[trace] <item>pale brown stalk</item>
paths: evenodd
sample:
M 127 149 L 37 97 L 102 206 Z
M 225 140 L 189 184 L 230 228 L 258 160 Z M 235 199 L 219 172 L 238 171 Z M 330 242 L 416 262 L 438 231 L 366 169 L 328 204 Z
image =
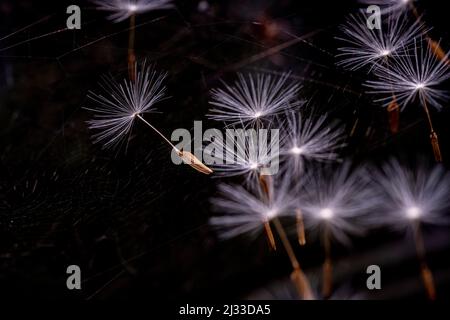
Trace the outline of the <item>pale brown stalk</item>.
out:
M 296 211 L 296 217 L 297 233 L 298 241 L 301 246 L 304 246 L 306 243 L 305 229 L 304 226 L 303 216 L 302 212 L 300 208 L 299 207 Z
M 417 254 L 420 264 L 421 278 L 429 300 L 436 300 L 436 290 L 433 275 L 427 264 L 426 259 L 426 255 L 423 238 L 419 221 L 415 221 L 413 225 L 414 235 L 414 240 Z
M 286 233 L 283 226 L 280 221 L 276 216 L 272 220 L 278 235 L 291 263 L 293 270 L 291 274 L 291 280 L 295 285 L 300 297 L 305 300 L 311 300 L 315 298 L 308 280 L 306 276 L 302 270 L 299 262 L 296 257 L 295 253 Z M 270 176 L 264 175 L 260 175 L 259 179 L 262 190 L 265 194 L 267 201 L 270 202 L 272 195 L 271 190 L 273 190 L 273 182 Z M 273 236 L 272 232 L 269 233 Z
M 438 136 L 434 129 L 431 117 L 426 100 L 424 99 L 423 98 L 422 104 L 427 117 L 428 122 L 430 130 L 430 139 L 433 150 L 434 157 L 437 162 L 442 162 L 443 160 L 441 152 L 439 143 Z
M 329 298 L 331 294 L 332 290 L 333 276 L 332 277 L 333 272 L 331 256 L 330 230 L 328 225 L 325 225 L 323 236 L 323 241 L 325 257 L 323 265 L 323 275 L 322 290 L 322 294 L 324 298 Z
M 167 143 L 175 150 L 184 163 L 190 166 L 201 173 L 209 175 L 209 174 L 213 173 L 213 170 L 212 170 L 201 162 L 196 156 L 191 153 L 187 151 L 180 150 L 173 145 L 173 143 L 169 140 L 158 130 L 141 116 L 141 115 L 138 114 L 135 116 L 141 120 L 152 129 Z

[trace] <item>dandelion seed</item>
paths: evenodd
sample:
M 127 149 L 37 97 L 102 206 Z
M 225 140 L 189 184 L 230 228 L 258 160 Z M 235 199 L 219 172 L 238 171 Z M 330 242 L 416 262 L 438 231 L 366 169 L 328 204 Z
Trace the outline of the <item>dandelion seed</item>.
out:
M 227 129 L 224 138 L 218 137 L 211 143 L 211 147 L 205 148 L 204 153 L 214 158 L 215 163 L 210 165 L 218 175 L 223 177 L 242 176 L 246 177 L 247 182 L 253 183 L 253 181 L 258 180 L 260 175 L 270 168 L 278 167 L 279 157 L 279 136 L 277 131 L 271 131 L 271 135 L 266 129 Z
M 372 222 L 377 223 L 382 222 L 394 228 L 405 230 L 412 228 L 415 246 L 420 265 L 422 280 L 427 293 L 428 298 L 432 300 L 436 299 L 436 291 L 433 276 L 426 261 L 426 256 L 425 247 L 421 230 L 421 224 L 445 225 L 450 222 L 448 218 L 445 214 L 450 206 L 448 202 L 448 196 L 450 193 L 450 174 L 444 170 L 440 165 L 433 168 L 428 168 L 421 166 L 416 169 L 411 169 L 401 165 L 397 160 L 392 160 L 380 170 L 374 172 L 374 181 L 378 189 L 378 195 L 380 199 L 380 211 L 384 213 L 383 219 L 378 219 L 372 218 Z
M 94 142 L 103 144 L 104 148 L 112 148 L 117 147 L 123 143 L 128 137 L 138 116 L 156 111 L 155 105 L 166 98 L 166 87 L 162 84 L 167 74 L 158 72 L 147 66 L 145 61 L 139 68 L 135 82 L 125 79 L 120 82 L 109 76 L 104 77 L 100 83 L 101 91 L 100 93 L 89 92 L 88 97 L 91 101 L 95 103 L 95 106 L 86 108 L 94 113 L 93 120 L 88 121 L 89 128 L 98 132 L 94 134 Z
M 253 125 L 270 121 L 276 115 L 291 109 L 297 108 L 303 105 L 303 101 L 299 100 L 298 96 L 301 86 L 297 83 L 289 83 L 288 80 L 290 73 L 284 73 L 281 77 L 276 77 L 266 74 L 258 74 L 254 75 L 250 74 L 246 77 L 242 74 L 238 74 L 238 80 L 232 85 L 224 84 L 225 89 L 214 89 L 211 91 L 212 97 L 210 103 L 214 106 L 207 116 L 213 120 L 222 121 L 230 125 L 241 123 Z
M 94 113 L 94 119 L 89 121 L 88 120 L 89 128 L 98 132 L 93 135 L 95 143 L 102 143 L 104 148 L 112 148 L 119 147 L 122 143 L 128 139 L 136 119 L 140 120 L 148 126 L 162 138 L 171 148 L 175 150 L 184 163 L 189 165 L 196 170 L 205 174 L 211 174 L 213 171 L 205 165 L 190 152 L 177 149 L 170 140 L 165 137 L 156 127 L 143 118 L 143 114 L 148 113 L 156 112 L 155 104 L 166 98 L 166 88 L 163 83 L 167 73 L 159 73 L 147 66 L 145 62 L 138 67 L 136 63 L 135 68 L 137 72 L 135 81 L 124 79 L 123 82 L 117 82 L 113 77 L 104 77 L 100 85 L 103 92 L 99 93 L 90 92 L 88 98 L 97 105 L 94 107 L 85 107 Z
M 371 201 L 366 182 L 361 179 L 360 174 L 360 169 L 351 172 L 351 163 L 345 162 L 339 170 L 332 172 L 325 170 L 314 170 L 305 180 L 302 184 L 299 194 L 299 205 L 305 217 L 305 224 L 307 228 L 319 230 L 322 238 L 325 254 L 325 259 L 323 265 L 323 286 L 322 291 L 324 297 L 329 297 L 332 292 L 332 275 L 331 242 L 333 238 L 340 242 L 349 243 L 348 235 L 353 234 L 362 234 L 362 226 L 359 220 L 374 205 Z
M 365 84 L 373 90 L 369 92 L 379 94 L 383 97 L 374 101 L 378 102 L 382 102 L 385 106 L 390 104 L 392 94 L 403 110 L 409 104 L 418 99 L 425 111 L 430 129 L 430 139 L 436 161 L 441 163 L 442 157 L 437 134 L 434 129 L 429 109 L 429 105 L 440 111 L 442 107 L 442 102 L 448 100 L 448 92 L 437 87 L 450 78 L 450 71 L 447 64 L 448 52 L 445 59 L 439 59 L 431 47 L 423 44 L 421 39 L 417 45 L 417 40 L 415 40 L 412 55 L 405 49 L 405 55 L 401 56 L 396 56 L 394 63 L 388 67 L 384 66 L 379 66 L 374 72 L 378 79 L 369 81 Z
M 306 161 L 317 161 L 321 162 L 334 161 L 338 158 L 337 150 L 345 145 L 344 140 L 344 129 L 335 122 L 327 124 L 328 116 L 326 115 L 316 117 L 303 117 L 301 114 L 289 113 L 285 122 L 280 124 L 282 137 L 281 139 L 282 143 L 280 155 L 282 161 L 286 162 L 285 169 L 300 175 L 303 172 Z
M 229 238 L 248 233 L 252 234 L 256 234 L 264 228 L 266 232 L 270 222 L 273 223 L 289 258 L 293 269 L 291 279 L 295 285 L 301 297 L 305 299 L 314 299 L 310 284 L 302 270 L 287 236 L 281 223 L 279 217 L 289 214 L 294 208 L 296 201 L 292 191 L 291 180 L 284 175 L 281 179 L 265 185 L 271 189 L 262 191 L 259 181 L 255 181 L 253 188 L 257 192 L 250 192 L 241 186 L 220 185 L 221 197 L 213 199 L 213 203 L 216 209 L 222 212 L 227 212 L 224 216 L 211 218 L 210 223 L 219 229 L 223 238 Z
M 368 6 L 371 5 L 377 5 L 381 7 L 381 10 L 382 14 L 389 14 L 394 15 L 394 16 L 402 13 L 409 9 L 415 0 L 360 0 L 358 1 Z
M 362 169 L 357 168 L 352 172 L 350 163 L 346 162 L 337 170 L 331 170 L 331 167 L 325 167 L 312 169 L 308 175 L 304 178 L 298 191 L 299 197 L 298 203 L 303 212 L 307 228 L 316 229 L 326 226 L 330 229 L 330 236 L 334 237 L 338 242 L 349 243 L 348 235 L 357 234 L 361 233 L 362 227 L 359 220 L 374 206 L 374 202 L 370 200 L 371 193 L 367 186 L 369 184 L 361 179 Z
M 411 24 L 406 13 L 398 17 L 389 17 L 384 25 L 382 25 L 382 29 L 376 29 L 370 30 L 367 26 L 367 16 L 362 13 L 356 16 L 352 15 L 341 28 L 345 36 L 337 38 L 348 45 L 337 49 L 342 52 L 336 56 L 340 59 L 337 64 L 347 69 L 354 70 L 360 69 L 369 65 L 371 70 L 378 64 L 388 63 L 388 59 L 395 55 L 402 49 L 408 46 L 417 37 L 426 33 L 427 31 L 422 23 L 418 20 L 414 20 Z
M 111 14 L 107 18 L 115 22 L 120 22 L 125 20 L 133 16 L 133 15 L 140 14 L 151 11 L 167 9 L 174 7 L 173 0 L 92 0 L 93 3 L 97 5 L 97 9 L 101 11 L 106 11 Z
M 224 215 L 212 218 L 210 222 L 214 227 L 218 228 L 220 236 L 224 238 L 229 238 L 238 236 L 244 234 L 250 234 L 255 235 L 263 230 L 266 224 L 275 218 L 288 215 L 293 208 L 296 201 L 295 196 L 292 192 L 290 180 L 285 178 L 280 181 L 276 181 L 271 192 L 272 195 L 269 200 L 262 192 L 259 181 L 255 180 L 253 184 L 247 189 L 239 185 L 233 185 L 223 184 L 219 185 L 219 190 L 220 196 L 212 199 L 212 203 L 216 211 L 225 213 Z
M 439 110 L 442 106 L 441 102 L 447 100 L 449 96 L 446 91 L 436 87 L 450 78 L 450 71 L 447 65 L 444 61 L 437 59 L 432 50 L 420 40 L 415 39 L 413 51 L 409 52 L 405 47 L 402 53 L 395 54 L 393 62 L 388 66 L 380 65 L 373 71 L 378 80 L 373 80 L 367 81 L 366 85 L 372 90 L 368 92 L 383 96 L 374 102 L 381 102 L 387 107 L 392 100 L 392 94 L 394 94 L 399 105 L 403 109 L 417 98 L 420 100 L 421 104 L 427 104 Z
M 395 228 L 404 229 L 409 227 L 413 221 L 419 221 L 425 224 L 440 225 L 444 225 L 450 222 L 449 218 L 445 216 L 446 211 L 450 206 L 448 202 L 448 196 L 450 193 L 450 176 L 442 166 L 438 165 L 433 168 L 429 168 L 422 164 L 418 168 L 414 169 L 401 165 L 398 160 L 391 160 L 379 170 L 370 170 L 373 177 L 373 182 L 377 188 L 379 201 L 382 206 L 379 211 L 384 213 L 383 219 L 373 218 L 373 223 L 380 221 Z

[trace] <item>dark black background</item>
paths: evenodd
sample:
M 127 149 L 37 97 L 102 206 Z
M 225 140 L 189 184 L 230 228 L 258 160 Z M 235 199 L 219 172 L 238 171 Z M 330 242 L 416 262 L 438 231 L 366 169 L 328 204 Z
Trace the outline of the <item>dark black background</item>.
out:
M 209 201 L 219 180 L 201 175 L 188 167 L 172 165 L 168 148 L 150 130 L 138 124 L 127 150 L 105 151 L 93 144 L 85 122 L 91 115 L 85 109 L 87 91 L 96 88 L 100 75 L 109 72 L 116 76 L 126 71 L 128 22 L 111 23 L 88 2 L 0 0 L 0 295 L 7 297 L 85 299 L 121 298 L 126 299 L 285 297 L 276 286 L 288 286 L 289 264 L 283 253 L 270 252 L 263 238 L 250 241 L 245 237 L 221 243 L 207 223 L 212 214 Z M 424 114 L 418 106 L 411 106 L 402 114 L 400 132 L 394 136 L 389 133 L 385 110 L 372 103 L 360 84 L 368 77 L 363 73 L 349 73 L 335 67 L 338 27 L 359 6 L 351 1 L 282 1 L 211 1 L 208 12 L 198 12 L 198 1 L 176 1 L 177 9 L 147 13 L 137 17 L 136 46 L 138 58 L 154 62 L 157 68 L 169 71 L 168 85 L 171 98 L 159 104 L 160 114 L 152 115 L 152 122 L 167 135 L 175 128 L 193 128 L 193 120 L 204 120 L 204 127 L 222 127 L 206 119 L 209 89 L 220 84 L 219 79 L 233 79 L 235 72 L 292 70 L 294 79 L 304 82 L 303 94 L 314 108 L 342 121 L 349 131 L 359 118 L 355 133 L 343 154 L 356 160 L 379 162 L 394 154 L 413 162 L 418 157 L 432 158 Z M 424 298 L 411 238 L 384 230 L 378 230 L 355 240 L 352 248 L 335 247 L 337 298 Z M 450 287 L 449 228 L 425 228 L 425 236 L 430 266 L 435 273 L 439 298 L 448 295 Z M 435 39 L 443 38 L 443 47 L 448 49 L 447 13 L 438 1 L 420 1 L 418 6 Z M 322 251 L 318 242 L 297 250 L 315 288 L 319 288 Z M 432 112 L 439 133 L 444 159 L 450 159 L 449 110 Z M 365 289 L 365 268 L 371 264 L 380 264 L 383 274 L 383 290 L 371 293 Z M 69 291 L 66 287 L 66 266 L 77 263 L 82 269 L 82 291 Z M 77 3 L 82 9 L 82 30 L 64 31 L 67 17 L 66 6 Z M 314 33 L 279 52 L 256 60 L 256 56 L 269 48 Z

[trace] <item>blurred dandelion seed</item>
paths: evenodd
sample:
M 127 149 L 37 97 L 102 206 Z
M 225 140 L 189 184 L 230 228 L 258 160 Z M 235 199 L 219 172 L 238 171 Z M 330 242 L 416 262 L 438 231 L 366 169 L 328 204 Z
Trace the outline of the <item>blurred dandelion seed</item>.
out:
M 325 258 L 323 266 L 323 296 L 326 297 L 330 296 L 332 292 L 332 275 L 331 242 L 333 238 L 340 242 L 349 243 L 348 234 L 362 234 L 362 225 L 358 220 L 372 208 L 374 204 L 370 199 L 370 193 L 367 187 L 367 182 L 360 178 L 361 169 L 357 169 L 352 172 L 350 162 L 345 162 L 337 171 L 328 171 L 329 167 L 311 171 L 312 173 L 305 177 L 300 189 L 298 203 L 305 217 L 305 224 L 307 228 L 319 230 L 323 239 L 323 243 L 325 254 Z
M 304 103 L 298 96 L 301 86 L 297 83 L 288 81 L 290 73 L 285 73 L 278 77 L 267 74 L 249 74 L 246 78 L 243 74 L 238 74 L 238 79 L 232 86 L 224 83 L 225 89 L 213 89 L 211 92 L 212 97 L 210 103 L 213 107 L 207 116 L 211 119 L 218 121 L 222 121 L 230 125 L 234 125 L 240 123 L 252 125 L 259 124 L 270 121 L 272 117 L 286 111 L 286 110 L 299 108 Z
M 234 237 L 246 233 L 255 234 L 264 227 L 268 237 L 273 236 L 271 229 L 267 230 L 267 226 L 272 222 L 273 223 L 292 265 L 293 271 L 291 275 L 291 279 L 296 286 L 300 296 L 306 299 L 313 299 L 314 297 L 308 280 L 304 274 L 296 257 L 292 247 L 281 223 L 279 217 L 287 215 L 293 210 L 296 203 L 295 195 L 292 192 L 291 180 L 285 176 L 278 181 L 266 180 L 265 186 L 269 190 L 263 190 L 261 181 L 255 179 L 252 188 L 255 192 L 250 192 L 241 186 L 220 185 L 221 196 L 212 200 L 215 209 L 226 213 L 226 215 L 212 218 L 209 223 L 219 229 L 220 235 L 225 238 Z
M 405 229 L 412 228 L 417 255 L 420 263 L 422 280 L 427 293 L 428 298 L 432 300 L 436 299 L 436 293 L 433 276 L 426 261 L 426 255 L 421 228 L 421 224 L 444 225 L 450 223 L 449 219 L 445 215 L 449 207 L 448 196 L 450 193 L 450 174 L 445 171 L 443 167 L 439 165 L 432 168 L 428 168 L 421 166 L 413 170 L 401 165 L 398 160 L 392 160 L 384 165 L 381 170 L 375 171 L 373 178 L 377 188 L 377 192 L 381 206 L 380 211 L 386 213 L 382 220 L 384 224 L 387 224 L 395 228 Z M 379 223 L 380 218 L 372 218 L 373 223 Z
M 283 182 L 277 183 L 275 188 L 269 186 L 272 195 L 269 201 L 261 189 L 259 180 L 253 180 L 252 184 L 248 186 L 248 190 L 242 186 L 238 185 L 219 184 L 219 191 L 220 196 L 212 199 L 213 206 L 216 211 L 227 213 L 222 216 L 214 217 L 210 220 L 211 224 L 217 228 L 221 237 L 225 238 L 229 238 L 248 233 L 254 235 L 263 230 L 265 224 L 277 217 L 288 215 L 296 202 L 295 195 L 291 193 L 290 183 L 287 178 Z
M 404 12 L 410 8 L 415 0 L 360 0 L 358 1 L 368 6 L 371 5 L 377 5 L 381 7 L 382 14 L 389 14 L 395 16 Z
M 281 129 L 281 143 L 282 143 L 280 155 L 281 161 L 286 162 L 284 168 L 295 174 L 299 174 L 303 173 L 306 161 L 316 161 L 323 162 L 334 161 L 338 159 L 337 150 L 345 146 L 344 140 L 345 138 L 344 129 L 335 122 L 327 123 L 328 116 L 324 115 L 317 117 L 305 117 L 300 114 L 292 113 L 287 114 L 286 121 L 280 124 Z
M 446 211 L 450 206 L 448 202 L 448 196 L 450 193 L 450 176 L 441 165 L 429 168 L 422 164 L 418 168 L 414 169 L 404 166 L 397 160 L 392 159 L 379 170 L 371 170 L 371 175 L 378 192 L 379 202 L 383 205 L 380 209 L 385 215 L 382 220 L 384 224 L 403 229 L 408 228 L 413 221 L 418 221 L 421 223 L 435 225 L 445 225 L 449 223 L 450 219 L 445 216 Z
M 146 12 L 158 10 L 169 9 L 174 7 L 173 0 L 92 0 L 93 4 L 97 5 L 97 10 L 101 11 L 105 11 L 110 13 L 108 19 L 116 22 L 120 22 L 125 20 L 137 14 L 141 14 Z

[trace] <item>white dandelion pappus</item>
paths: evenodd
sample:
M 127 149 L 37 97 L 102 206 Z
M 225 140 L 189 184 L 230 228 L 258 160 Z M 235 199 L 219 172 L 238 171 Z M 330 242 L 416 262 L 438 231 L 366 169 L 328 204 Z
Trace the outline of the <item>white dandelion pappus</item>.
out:
M 296 201 L 295 196 L 292 191 L 290 178 L 283 177 L 278 180 L 276 178 L 270 192 L 272 196 L 270 200 L 266 200 L 258 181 L 254 181 L 253 185 L 249 188 L 252 192 L 240 185 L 233 185 L 223 184 L 219 185 L 220 196 L 212 199 L 213 208 L 217 211 L 224 215 L 211 218 L 209 223 L 218 229 L 219 236 L 223 238 L 230 238 L 245 234 L 255 235 L 264 230 L 264 225 L 275 218 L 288 215 L 295 205 Z
M 137 73 L 136 80 L 132 81 L 125 79 L 121 82 L 117 81 L 111 76 L 105 76 L 100 83 L 102 93 L 89 92 L 88 97 L 91 101 L 95 103 L 95 106 L 86 108 L 94 113 L 93 120 L 88 121 L 89 128 L 98 132 L 93 135 L 95 143 L 102 143 L 104 148 L 113 148 L 119 146 L 129 135 L 136 119 L 141 118 L 141 114 L 155 112 L 155 104 L 166 98 L 166 87 L 162 84 L 167 75 L 166 73 L 160 73 L 147 66 L 145 62 L 141 65 L 136 65 Z
M 134 15 L 144 13 L 150 11 L 168 9 L 174 7 L 172 0 L 92 0 L 93 3 L 97 5 L 97 10 L 110 12 L 108 19 L 116 22 L 120 22 L 125 20 L 129 18 Z
M 279 134 L 278 130 L 257 129 L 233 129 L 229 128 L 225 130 L 225 137 L 216 137 L 209 146 L 204 149 L 204 153 L 213 158 L 215 163 L 211 165 L 217 175 L 222 177 L 245 176 L 247 181 L 253 182 L 259 178 L 259 176 L 272 168 L 278 169 L 279 161 Z
M 367 81 L 365 85 L 371 89 L 368 93 L 378 94 L 382 96 L 374 102 L 381 102 L 384 106 L 388 106 L 392 101 L 392 96 L 394 95 L 398 104 L 403 109 L 417 98 L 419 98 L 421 104 L 425 107 L 429 105 L 439 110 L 442 108 L 442 102 L 449 98 L 447 91 L 436 87 L 450 78 L 450 71 L 446 61 L 450 52 L 446 54 L 445 59 L 438 59 L 431 48 L 421 39 L 415 39 L 412 52 L 405 49 L 404 53 L 396 54 L 392 63 L 388 66 L 380 65 L 374 70 L 374 74 L 378 79 Z
M 281 148 L 280 155 L 281 161 L 287 164 L 281 167 L 291 171 L 295 174 L 299 174 L 303 172 L 306 161 L 316 161 L 323 162 L 334 161 L 338 159 L 338 155 L 337 150 L 345 146 L 345 141 L 344 128 L 334 121 L 328 124 L 328 115 L 323 115 L 316 117 L 310 116 L 306 117 L 292 112 L 286 115 L 286 119 L 281 125 Z
M 382 216 L 372 217 L 373 223 L 391 226 L 393 228 L 404 229 L 409 227 L 413 222 L 418 221 L 422 223 L 434 225 L 447 225 L 450 221 L 449 216 L 447 214 L 450 207 L 449 199 L 450 191 L 450 174 L 440 165 L 436 165 L 432 168 L 421 163 L 417 168 L 412 168 L 402 165 L 397 159 L 392 159 L 378 170 L 371 170 L 372 182 L 377 187 L 377 195 L 380 205 L 379 211 Z
M 246 78 L 243 74 L 238 74 L 238 80 L 232 85 L 224 84 L 225 88 L 213 89 L 211 92 L 212 97 L 210 104 L 214 106 L 207 116 L 211 119 L 224 122 L 230 125 L 241 123 L 253 125 L 266 121 L 270 121 L 272 117 L 287 110 L 297 108 L 303 105 L 304 101 L 299 100 L 298 96 L 301 85 L 297 83 L 288 81 L 290 73 L 285 73 L 280 76 L 273 76 L 269 74 L 248 74 Z
M 376 5 L 380 6 L 382 14 L 391 14 L 395 16 L 396 15 L 406 11 L 410 8 L 415 0 L 359 0 L 359 2 L 364 4 L 368 6 L 372 5 Z
M 302 183 L 298 198 L 298 203 L 304 215 L 306 228 L 312 230 L 327 229 L 330 235 L 340 242 L 345 244 L 349 244 L 349 235 L 354 234 L 360 234 L 365 231 L 362 225 L 361 221 L 364 216 L 374 205 L 368 185 L 367 181 L 361 178 L 362 168 L 357 168 L 352 171 L 350 162 L 344 162 L 338 169 L 334 171 L 329 167 L 324 167 L 311 170 Z
M 367 26 L 367 16 L 363 13 L 356 15 L 351 15 L 345 24 L 340 27 L 345 36 L 336 38 L 348 45 L 337 49 L 342 52 L 336 56 L 341 60 L 336 64 L 350 70 L 356 70 L 370 65 L 369 71 L 373 69 L 377 63 L 383 64 L 396 53 L 401 49 L 409 45 L 413 39 L 426 33 L 428 30 L 425 29 L 424 25 L 418 18 L 411 22 L 406 13 L 397 17 L 388 17 L 385 23 L 382 24 L 382 28 L 370 30 Z

